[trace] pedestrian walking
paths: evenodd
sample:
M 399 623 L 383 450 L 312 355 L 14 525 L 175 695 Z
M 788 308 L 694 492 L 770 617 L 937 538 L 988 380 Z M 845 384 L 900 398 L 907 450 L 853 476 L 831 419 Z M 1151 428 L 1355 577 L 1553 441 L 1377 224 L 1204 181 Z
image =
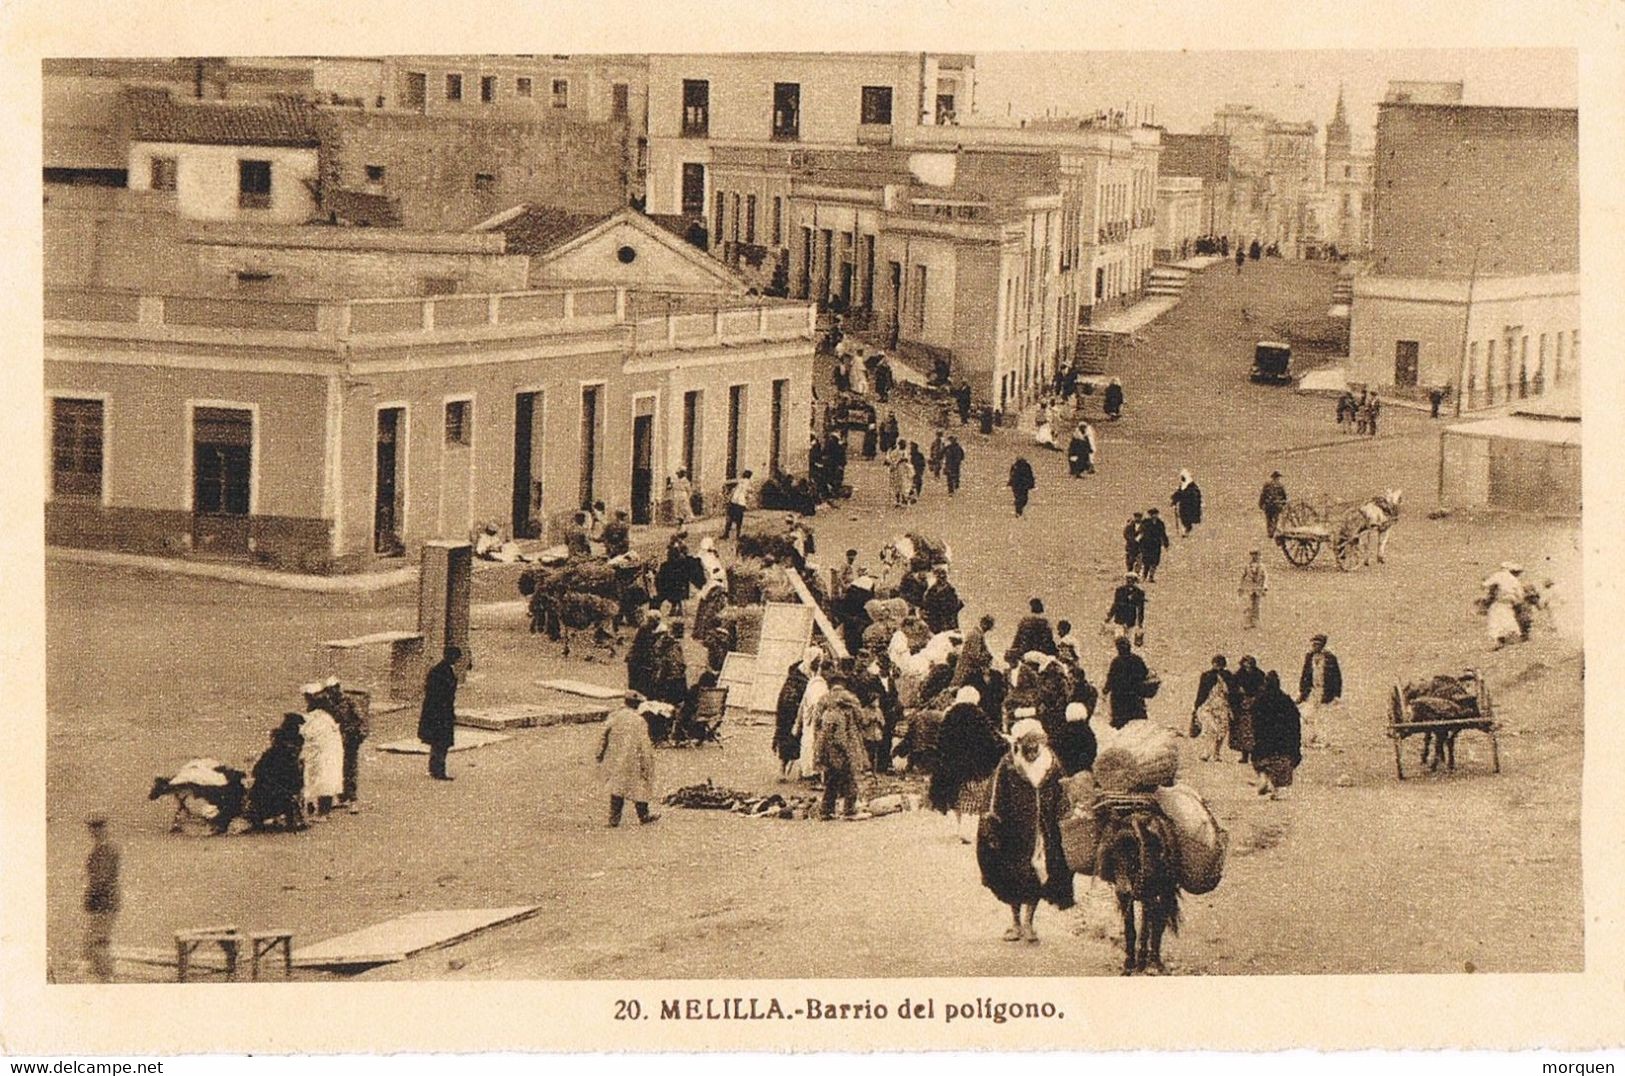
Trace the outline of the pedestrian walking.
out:
M 893 412 L 888 411 L 880 427 L 880 441 L 879 448 L 882 453 L 889 453 L 898 446 L 899 438 L 899 426 L 897 418 Z
M 746 511 L 750 504 L 753 481 L 753 471 L 746 468 L 733 483 L 726 511 L 726 519 L 722 537 L 725 539 L 731 536 L 737 537 L 742 535 Z
M 1263 596 L 1268 592 L 1268 574 L 1261 561 L 1261 553 L 1257 548 L 1250 551 L 1249 562 L 1242 573 L 1238 594 L 1243 598 L 1244 612 L 1243 626 L 1248 629 L 1256 628 L 1259 624 Z
M 1373 391 L 1367 405 L 1367 434 L 1374 437 L 1378 431 L 1378 420 L 1382 406 L 1378 394 Z
M 921 610 L 927 626 L 933 635 L 948 631 L 957 631 L 959 627 L 959 614 L 964 604 L 957 591 L 949 581 L 945 570 L 940 566 L 931 571 L 932 581 L 922 597 Z
M 1229 732 L 1232 719 L 1231 698 L 1234 692 L 1234 677 L 1227 667 L 1227 659 L 1222 655 L 1215 655 L 1210 666 L 1200 677 L 1195 701 L 1192 708 L 1190 736 L 1202 744 L 1201 761 L 1222 761 L 1221 752 Z
M 1259 507 L 1265 516 L 1267 536 L 1273 539 L 1276 535 L 1277 521 L 1288 501 L 1287 492 L 1281 480 L 1282 476 L 1280 471 L 1273 471 L 1262 488 L 1258 502 Z
M 659 815 L 650 812 L 655 772 L 655 754 L 648 721 L 642 709 L 645 700 L 635 692 L 627 692 L 623 699 L 624 705 L 611 713 L 607 720 L 596 758 L 600 774 L 610 798 L 608 825 L 613 828 L 620 825 L 625 802 L 632 801 L 640 825 L 658 821 Z
M 120 852 L 110 837 L 108 830 L 109 822 L 105 814 L 95 813 L 86 818 L 92 844 L 86 863 L 86 886 L 83 904 L 85 919 L 82 954 L 91 976 L 98 982 L 111 982 L 114 978 L 114 964 L 111 945 L 112 935 L 121 903 Z
M 946 444 L 944 431 L 940 428 L 936 430 L 928 454 L 928 464 L 933 479 L 941 477 L 944 453 L 946 448 Z
M 1143 640 L 1143 634 L 1146 600 L 1145 591 L 1139 585 L 1139 576 L 1134 572 L 1127 572 L 1124 583 L 1115 588 L 1104 622 L 1119 640 L 1131 635 Z
M 1126 524 L 1123 532 L 1125 564 L 1125 570 L 1132 573 L 1138 573 L 1140 566 L 1140 538 L 1144 517 L 1143 513 L 1135 511 Z
M 1166 526 L 1160 516 L 1159 509 L 1155 507 L 1149 507 L 1141 526 L 1139 537 L 1140 549 L 1139 553 L 1140 561 L 1146 582 L 1153 583 L 1165 548 L 1169 548 L 1170 542 Z
M 1267 674 L 1264 688 L 1255 705 L 1253 717 L 1253 766 L 1259 777 L 1258 795 L 1273 799 L 1280 799 L 1280 790 L 1292 783 L 1294 770 L 1302 763 L 1302 733 L 1300 712 L 1293 701 L 1281 688 L 1278 673 L 1272 670 Z
M 1196 525 L 1202 521 L 1202 492 L 1188 470 L 1182 470 L 1179 475 L 1178 484 L 1170 499 L 1175 511 L 1176 522 L 1182 537 L 1188 537 Z
M 895 381 L 891 365 L 884 355 L 880 355 L 874 369 L 873 382 L 876 395 L 880 402 L 887 402 Z
M 887 464 L 894 507 L 901 508 L 907 505 L 912 484 L 912 470 L 906 451 L 901 444 L 888 451 Z
M 965 450 L 954 435 L 949 435 L 943 454 L 943 467 L 948 493 L 951 495 L 956 493 L 960 487 L 963 463 L 965 458 Z
M 1238 245 L 1234 258 L 1236 270 L 1236 275 L 1241 275 L 1243 270 L 1246 259 L 1246 252 Z
M 984 403 L 979 411 L 979 431 L 984 436 L 992 436 L 995 422 L 995 413 L 991 405 Z
M 1339 661 L 1326 647 L 1329 638 L 1324 634 L 1317 634 L 1312 637 L 1309 650 L 1305 656 L 1300 677 L 1297 701 L 1302 717 L 1303 745 L 1310 747 L 1330 747 L 1332 741 L 1325 724 L 1330 710 L 1341 697 L 1343 685 Z
M 1057 651 L 1052 627 L 1046 615 L 1043 601 L 1036 596 L 1029 600 L 1029 613 L 1018 622 L 1011 645 L 1005 655 L 1006 664 L 1013 666 L 1022 660 L 1025 654 L 1032 652 L 1054 656 Z
M 427 673 L 418 729 L 418 739 L 429 746 L 428 772 L 431 778 L 444 781 L 454 780 L 447 772 L 447 756 L 455 738 L 455 702 L 458 683 L 456 664 L 463 654 L 457 645 L 446 645 L 441 661 L 431 667 Z
M 817 705 L 812 718 L 814 749 L 813 762 L 824 778 L 819 817 L 826 821 L 834 819 L 838 804 L 843 818 L 857 819 L 858 777 L 867 769 L 868 753 L 861 731 L 863 720 L 862 707 L 851 688 L 851 659 L 846 659 L 836 674 L 830 678 L 827 691 Z
M 977 860 L 984 886 L 1011 909 L 1012 924 L 1003 935 L 1006 941 L 1038 943 L 1033 921 L 1038 903 L 1043 899 L 1064 910 L 1074 903 L 1073 874 L 1062 849 L 1059 822 L 1067 807 L 1059 763 L 1049 746 L 1041 723 L 1031 718 L 1016 722 L 1011 731 L 1012 744 L 994 772 L 988 808 L 978 827 Z
M 1018 457 L 1012 464 L 1007 484 L 1013 493 L 1015 513 L 1018 517 L 1023 515 L 1032 490 L 1036 487 L 1036 480 L 1030 463 L 1023 457 Z
M 1112 376 L 1105 390 L 1103 400 L 1103 411 L 1108 418 L 1113 421 L 1120 419 L 1124 401 L 1124 392 L 1119 378 Z
M 1362 390 L 1359 398 L 1355 405 L 1356 432 L 1360 435 L 1367 435 L 1369 427 L 1369 396 L 1366 390 Z
M 1110 664 L 1102 690 L 1110 703 L 1110 726 L 1118 730 L 1133 721 L 1147 719 L 1145 700 L 1150 673 L 1144 659 L 1134 653 L 1129 638 L 1120 637 L 1115 640 L 1116 655 Z
M 911 498 L 912 502 L 918 502 L 923 488 L 923 481 L 927 466 L 927 458 L 916 441 L 909 441 L 908 455 L 912 473 L 912 491 Z
M 954 393 L 954 401 L 960 425 L 964 426 L 968 424 L 972 408 L 972 392 L 968 382 L 962 381 Z
M 972 844 L 979 819 L 988 809 L 993 775 L 1007 751 L 1007 745 L 981 707 L 980 693 L 975 686 L 966 685 L 958 688 L 940 726 L 936 756 L 928 786 L 928 800 L 932 808 L 940 813 L 953 815 L 956 831 L 962 844 Z
M 1075 428 L 1068 445 L 1068 455 L 1069 473 L 1076 478 L 1093 471 L 1092 460 L 1093 449 L 1090 443 L 1086 423 L 1080 421 Z
M 1231 749 L 1238 752 L 1240 763 L 1247 764 L 1251 762 L 1254 745 L 1254 715 L 1257 703 L 1266 686 L 1266 678 L 1253 656 L 1243 655 L 1232 679 L 1231 714 L 1229 741 Z

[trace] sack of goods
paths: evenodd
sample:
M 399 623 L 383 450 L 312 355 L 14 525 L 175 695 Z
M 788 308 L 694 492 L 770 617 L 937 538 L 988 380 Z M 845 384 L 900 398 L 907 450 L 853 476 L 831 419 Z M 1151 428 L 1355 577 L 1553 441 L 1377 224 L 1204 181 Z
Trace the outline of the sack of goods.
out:
M 1093 771 L 1099 789 L 1109 792 L 1151 791 L 1159 786 L 1172 785 L 1177 777 L 1178 765 L 1177 737 L 1172 731 L 1144 720 L 1137 720 L 1114 732 L 1100 731 L 1097 735 L 1099 747 Z
M 1177 784 L 1159 788 L 1154 792 L 1159 808 L 1173 827 L 1177 848 L 1178 876 L 1180 887 L 1193 894 L 1205 894 L 1216 888 L 1222 878 L 1229 837 L 1199 795 L 1187 785 Z
M 1155 697 L 1160 690 L 1161 684 L 1160 677 L 1154 672 L 1148 674 L 1142 684 L 1141 693 L 1142 697 L 1148 699 Z
M 1404 701 L 1411 706 L 1411 719 L 1417 721 L 1440 720 L 1463 720 L 1478 716 L 1477 681 L 1470 673 L 1459 677 L 1437 675 L 1426 681 L 1407 683 L 1402 690 Z
M 906 600 L 899 598 L 877 599 L 867 601 L 864 608 L 873 625 L 885 625 L 885 636 L 888 640 L 891 633 L 900 628 L 909 611 L 909 606 Z
M 728 589 L 731 596 L 731 601 L 738 605 L 752 605 L 760 603 L 763 599 L 763 569 L 762 562 L 754 560 L 741 560 L 727 566 L 726 571 Z
M 1069 867 L 1074 873 L 1092 876 L 1094 872 L 1102 816 L 1087 806 L 1079 806 L 1069 815 L 1061 819 L 1059 824 L 1063 853 Z

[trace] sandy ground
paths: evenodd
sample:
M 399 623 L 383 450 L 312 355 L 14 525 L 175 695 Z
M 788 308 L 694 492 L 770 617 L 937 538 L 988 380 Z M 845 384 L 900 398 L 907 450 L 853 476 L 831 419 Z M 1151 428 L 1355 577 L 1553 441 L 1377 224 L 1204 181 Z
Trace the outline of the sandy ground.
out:
M 1294 684 L 1308 636 L 1323 630 L 1343 663 L 1348 694 L 1331 726 L 1335 748 L 1310 752 L 1286 800 L 1259 802 L 1237 763 L 1201 763 L 1188 743 L 1182 776 L 1208 797 L 1233 840 L 1228 873 L 1214 894 L 1186 898 L 1184 932 L 1166 947 L 1175 974 L 1579 970 L 1584 960 L 1578 823 L 1583 745 L 1578 528 L 1573 523 L 1499 517 L 1435 519 L 1438 426 L 1423 414 L 1389 406 L 1376 440 L 1339 436 L 1329 402 L 1246 383 L 1251 342 L 1327 299 L 1331 278 L 1317 266 L 1265 264 L 1197 277 L 1185 302 L 1145 332 L 1121 367 L 1129 402 L 1122 422 L 1103 424 L 1100 474 L 1071 481 L 1058 454 L 1031 448 L 1024 433 L 969 434 L 965 486 L 955 500 L 929 481 L 921 506 L 893 510 L 877 467 L 853 465 L 855 499 L 816 519 L 820 548 L 831 561 L 850 544 L 869 558 L 890 535 L 916 529 L 949 539 L 967 613 L 993 612 L 1003 639 L 1032 594 L 1079 626 L 1091 678 L 1102 678 L 1110 649 L 1096 630 L 1122 565 L 1120 530 L 1128 512 L 1166 503 L 1180 467 L 1190 467 L 1206 492 L 1207 522 L 1172 549 L 1150 593 L 1146 658 L 1165 680 L 1150 716 L 1175 728 L 1186 723 L 1197 677 L 1213 653 L 1252 654 Z M 416 597 L 409 591 L 332 598 L 62 564 L 48 569 L 48 883 L 51 974 L 75 979 L 86 811 L 108 810 L 125 854 L 125 901 L 117 944 L 166 947 L 177 928 L 222 922 L 289 929 L 312 941 L 418 909 L 539 903 L 537 917 L 367 975 L 371 978 L 654 978 L 1113 974 L 1120 963 L 1115 918 L 1098 886 L 1073 912 L 1040 911 L 1041 946 L 1000 942 L 1006 912 L 979 886 L 973 855 L 941 817 L 922 811 L 855 823 L 788 822 L 667 808 L 658 825 L 609 831 L 591 767 L 595 727 L 518 730 L 509 741 L 452 756 L 453 784 L 428 782 L 421 757 L 363 753 L 363 814 L 338 816 L 299 836 L 170 836 L 168 807 L 144 799 L 153 776 L 196 754 L 248 763 L 302 681 L 320 670 L 319 640 L 411 624 Z M 1261 630 L 1243 632 L 1234 582 L 1262 531 L 1256 491 L 1274 466 L 1293 494 L 1352 500 L 1393 485 L 1405 489 L 1405 512 L 1384 565 L 1342 574 L 1328 557 L 1297 570 L 1266 545 L 1272 585 Z M 1504 723 L 1500 776 L 1489 776 L 1487 743 L 1463 736 L 1459 772 L 1398 782 L 1382 722 L 1392 681 L 1472 665 L 1485 669 Z M 508 569 L 481 570 L 468 706 L 528 699 L 534 678 L 561 674 L 619 684 L 620 667 L 563 658 L 523 628 Z M 1557 582 L 1555 616 L 1532 643 L 1491 655 L 1471 603 L 1481 578 L 1509 556 Z M 731 720 L 725 746 L 659 754 L 662 789 L 705 779 L 762 792 L 777 787 L 767 727 Z M 1026 518 L 1015 519 L 1003 481 L 1017 451 L 1032 459 L 1040 484 Z M 415 714 L 382 716 L 374 742 L 412 734 Z

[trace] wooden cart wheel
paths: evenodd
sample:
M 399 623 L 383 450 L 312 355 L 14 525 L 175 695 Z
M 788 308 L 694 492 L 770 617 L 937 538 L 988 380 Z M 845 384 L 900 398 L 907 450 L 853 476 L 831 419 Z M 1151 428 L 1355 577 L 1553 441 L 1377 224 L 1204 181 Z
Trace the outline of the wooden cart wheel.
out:
M 1290 501 L 1284 509 L 1278 523 L 1278 530 L 1290 530 L 1299 528 L 1316 526 L 1324 522 L 1323 518 L 1319 510 L 1309 503 L 1301 501 Z
M 1396 734 L 1391 736 L 1394 748 L 1394 756 L 1398 780 L 1403 781 L 1405 777 L 1402 764 L 1402 738 Z
M 1332 538 L 1333 549 L 1339 569 L 1346 572 L 1356 570 L 1362 563 L 1361 543 L 1358 535 L 1352 535 L 1345 532 Z
M 1316 539 L 1291 536 L 1283 536 L 1277 539 L 1281 549 L 1289 562 L 1298 567 L 1306 567 L 1313 562 L 1319 551 L 1321 542 Z

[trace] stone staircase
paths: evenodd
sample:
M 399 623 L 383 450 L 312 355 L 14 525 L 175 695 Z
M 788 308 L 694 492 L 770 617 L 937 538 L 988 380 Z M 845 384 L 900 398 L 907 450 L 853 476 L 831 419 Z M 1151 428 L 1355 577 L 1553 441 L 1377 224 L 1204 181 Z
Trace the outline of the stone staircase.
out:
M 1082 328 L 1078 333 L 1075 352 L 1075 363 L 1079 372 L 1088 375 L 1102 375 L 1106 373 L 1112 347 L 1113 333 Z
M 1164 297 L 1177 298 L 1182 295 L 1189 275 L 1188 270 L 1169 265 L 1157 265 L 1150 270 L 1145 292 L 1148 297 Z

